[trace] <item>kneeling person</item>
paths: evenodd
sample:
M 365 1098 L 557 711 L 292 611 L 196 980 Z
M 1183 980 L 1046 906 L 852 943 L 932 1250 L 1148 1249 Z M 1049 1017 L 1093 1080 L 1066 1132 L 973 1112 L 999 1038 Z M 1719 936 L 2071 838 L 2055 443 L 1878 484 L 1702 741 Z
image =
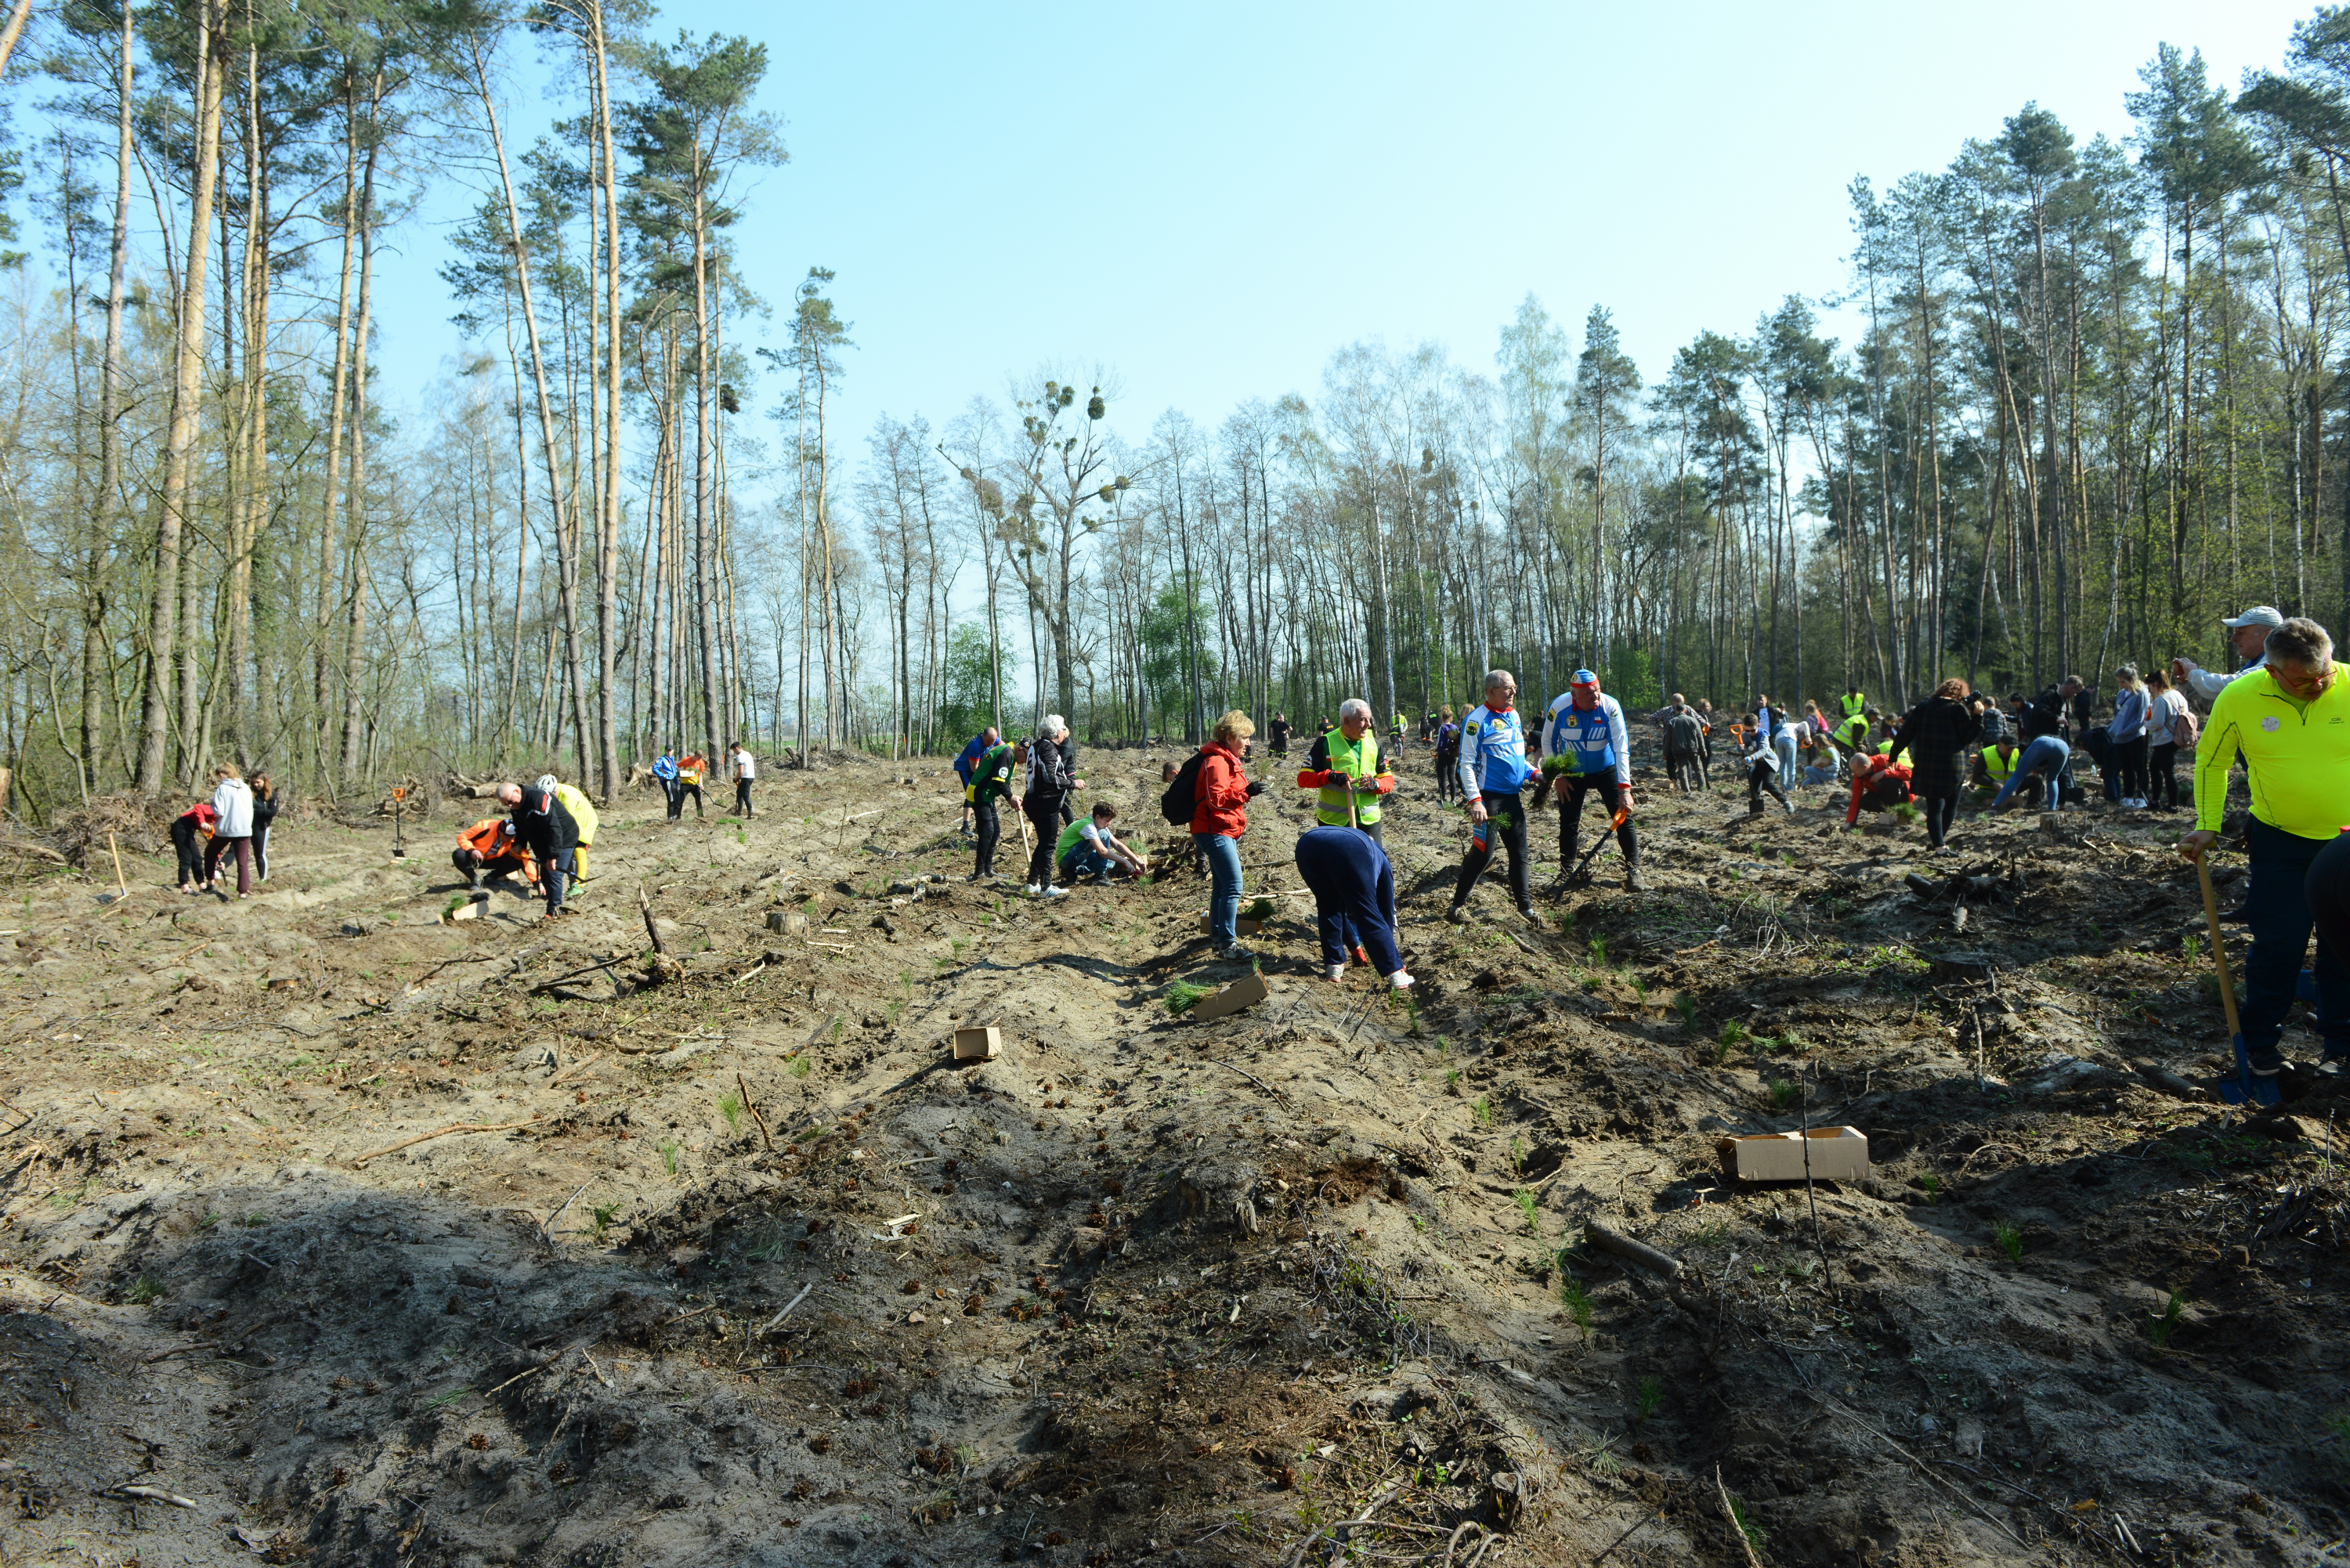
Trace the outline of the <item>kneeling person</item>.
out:
M 500 877 L 520 869 L 527 881 L 536 889 L 538 880 L 534 857 L 516 838 L 513 821 L 504 816 L 494 816 L 478 821 L 458 831 L 456 846 L 452 857 L 454 868 L 467 875 L 470 887 L 479 888 L 484 876 Z
M 1062 873 L 1074 880 L 1086 877 L 1141 876 L 1145 866 L 1113 833 L 1108 826 L 1117 816 L 1116 807 L 1106 801 L 1094 805 L 1090 817 L 1071 823 L 1062 830 L 1055 846 L 1055 861 Z
M 1360 946 L 1371 964 L 1399 991 L 1412 985 L 1395 940 L 1394 877 L 1392 866 L 1381 846 L 1356 827 L 1316 826 L 1296 840 L 1295 861 L 1303 878 L 1315 896 L 1321 955 L 1326 978 L 1335 981 L 1343 976 L 1349 950 Z

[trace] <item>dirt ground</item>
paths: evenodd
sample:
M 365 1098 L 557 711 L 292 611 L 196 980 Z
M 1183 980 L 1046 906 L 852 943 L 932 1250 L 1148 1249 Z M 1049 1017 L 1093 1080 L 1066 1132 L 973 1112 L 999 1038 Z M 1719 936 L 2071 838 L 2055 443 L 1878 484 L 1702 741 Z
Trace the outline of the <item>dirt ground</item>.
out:
M 2168 850 L 2185 818 L 1960 819 L 1955 856 L 1928 857 L 1915 826 L 1846 836 L 1827 790 L 1752 819 L 1730 787 L 1680 800 L 1641 768 L 1649 891 L 1627 894 L 1615 851 L 1528 926 L 1489 881 L 1470 928 L 1441 923 L 1464 831 L 1419 753 L 1388 818 L 1418 996 L 1400 1003 L 1367 973 L 1323 983 L 1289 848 L 1308 808 L 1278 784 L 1252 807 L 1248 883 L 1278 909 L 1257 944 L 1271 998 L 1214 1023 L 1171 1015 L 1169 987 L 1242 978 L 1206 951 L 1196 877 L 1082 889 L 1045 905 L 967 884 L 954 780 L 941 761 L 853 763 L 764 780 L 758 816 L 666 822 L 651 794 L 608 812 L 580 914 L 549 925 L 511 888 L 478 919 L 448 925 L 454 800 L 393 859 L 388 822 L 281 822 L 273 879 L 243 904 L 174 894 L 168 858 L 134 858 L 122 900 L 110 873 L 57 872 L 8 888 L 0 984 L 0 1560 L 9 1563 L 727 1564 L 2260 1563 L 2340 1562 L 2349 1521 L 2343 1200 L 2330 1099 L 2250 1121 L 2207 1092 L 2225 1043 L 2191 870 Z M 1754 1188 L 1724 1179 L 1715 1140 L 1810 1121 L 1868 1135 L 1869 1180 Z M 1080 771 L 1150 839 L 1163 753 L 1103 750 Z M 1586 1241 L 1592 1222 L 1671 1254 L 1669 1275 Z M 1001 1058 L 957 1064 L 953 1029 L 997 1025 Z M 650 972 L 639 887 L 681 972 Z M 1557 875 L 1555 817 L 1535 823 L 1539 884 Z M 1978 900 L 1953 904 L 1939 882 L 1979 870 Z

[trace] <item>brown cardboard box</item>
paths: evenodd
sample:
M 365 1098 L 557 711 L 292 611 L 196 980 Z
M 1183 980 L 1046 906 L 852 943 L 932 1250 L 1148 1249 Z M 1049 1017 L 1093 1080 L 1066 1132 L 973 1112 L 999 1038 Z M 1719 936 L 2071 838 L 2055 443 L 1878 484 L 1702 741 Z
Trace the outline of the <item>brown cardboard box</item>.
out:
M 1198 1002 L 1188 1011 L 1187 1016 L 1200 1021 L 1219 1018 L 1242 1010 L 1264 1000 L 1270 993 L 1269 982 L 1262 971 L 1253 973 Z
M 956 1060 L 992 1060 L 1000 1056 L 1002 1046 L 1000 1032 L 996 1026 L 978 1026 L 956 1029 L 953 1035 L 953 1055 Z
M 1717 1148 L 1725 1174 L 1748 1181 L 1801 1181 L 1806 1177 L 1806 1153 L 1801 1133 L 1788 1133 L 1720 1139 Z M 1870 1164 L 1866 1137 L 1855 1127 L 1846 1127 L 1813 1128 L 1809 1135 L 1809 1176 L 1815 1180 L 1860 1180 L 1869 1176 Z
M 1261 934 L 1263 922 L 1260 919 L 1243 916 L 1236 918 L 1235 929 L 1237 935 L 1244 937 Z M 1208 930 L 1211 925 L 1210 916 L 1202 915 L 1200 919 L 1200 929 Z

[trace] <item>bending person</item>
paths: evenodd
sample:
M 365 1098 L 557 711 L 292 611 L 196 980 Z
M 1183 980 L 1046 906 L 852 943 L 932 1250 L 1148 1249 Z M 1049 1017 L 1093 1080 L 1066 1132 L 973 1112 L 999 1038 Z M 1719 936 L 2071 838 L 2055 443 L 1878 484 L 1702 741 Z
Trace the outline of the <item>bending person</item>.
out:
M 1326 980 L 1341 980 L 1350 950 L 1358 946 L 1365 950 L 1371 964 L 1399 992 L 1413 984 L 1397 944 L 1393 867 L 1380 845 L 1352 827 L 1318 826 L 1299 836 L 1295 859 L 1304 880 L 1315 896 L 1321 958 Z

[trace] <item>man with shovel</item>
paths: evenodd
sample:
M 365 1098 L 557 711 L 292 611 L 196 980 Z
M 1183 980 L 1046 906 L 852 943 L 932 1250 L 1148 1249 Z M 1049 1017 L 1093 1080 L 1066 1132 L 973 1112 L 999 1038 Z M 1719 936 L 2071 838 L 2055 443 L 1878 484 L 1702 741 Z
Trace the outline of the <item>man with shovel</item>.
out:
M 2205 857 L 2220 844 L 2230 767 L 2242 755 L 2252 798 L 2246 839 L 2251 870 L 2245 911 L 2254 941 L 2246 963 L 2245 996 L 2235 1044 L 2244 1091 L 2260 1103 L 2276 1103 L 2285 1064 L 2279 1042 L 2310 943 L 2314 915 L 2303 885 L 2312 862 L 2340 835 L 2350 814 L 2350 684 L 2340 678 L 2328 633 L 2313 620 L 2293 617 L 2273 629 L 2265 641 L 2266 663 L 2221 688 L 2196 751 L 2196 829 L 2183 837 L 2178 850 L 2201 870 L 2208 914 L 2214 907 Z M 2314 965 L 2318 1029 L 2327 1070 L 2350 1068 L 2350 968 L 2330 942 L 2319 942 Z

